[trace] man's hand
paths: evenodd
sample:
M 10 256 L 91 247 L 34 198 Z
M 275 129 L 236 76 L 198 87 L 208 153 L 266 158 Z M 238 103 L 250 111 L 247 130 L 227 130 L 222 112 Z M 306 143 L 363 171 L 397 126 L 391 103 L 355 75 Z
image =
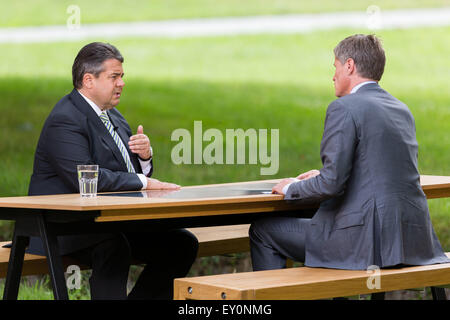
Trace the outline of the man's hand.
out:
M 282 180 L 280 182 L 272 188 L 272 193 L 275 194 L 279 194 L 284 195 L 283 191 L 282 191 L 284 187 L 285 186 L 290 183 L 299 181 L 293 178 L 286 178 Z
M 130 137 L 130 141 L 128 142 L 130 150 L 134 153 L 138 155 L 142 160 L 149 160 L 152 155 L 150 149 L 150 141 L 148 137 L 148 136 L 143 133 L 143 126 L 139 125 L 137 130 L 137 134 Z
M 156 179 L 152 178 L 147 178 L 147 186 L 146 190 L 176 190 L 180 189 L 180 186 L 176 184 L 164 182 L 162 182 Z
M 298 177 L 294 178 L 288 178 L 284 179 L 272 188 L 272 193 L 284 195 L 283 190 L 283 189 L 287 184 L 295 182 L 301 180 L 305 180 L 309 179 L 318 175 L 320 175 L 320 171 L 315 169 L 314 169 L 307 172 L 300 174 Z
M 305 180 L 309 179 L 318 175 L 320 175 L 320 171 L 315 169 L 308 171 L 299 175 L 297 178 L 299 180 Z

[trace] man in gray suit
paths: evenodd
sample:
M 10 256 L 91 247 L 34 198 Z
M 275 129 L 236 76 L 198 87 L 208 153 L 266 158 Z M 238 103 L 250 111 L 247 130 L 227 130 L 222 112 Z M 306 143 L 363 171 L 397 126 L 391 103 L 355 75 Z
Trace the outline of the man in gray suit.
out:
M 431 224 L 426 197 L 421 188 L 417 162 L 418 154 L 414 118 L 406 105 L 392 96 L 378 85 L 384 70 L 385 54 L 379 39 L 372 35 L 353 35 L 341 41 L 334 50 L 336 71 L 333 78 L 337 99 L 330 104 L 327 110 L 321 147 L 322 169 L 309 171 L 294 178 L 284 179 L 273 188 L 273 192 L 285 195 L 285 200 L 320 201 L 320 207 L 312 219 L 303 219 L 283 216 L 259 220 L 252 224 L 250 231 L 252 261 L 254 270 L 285 268 L 286 258 L 303 262 L 307 266 L 362 270 L 366 269 L 371 265 L 386 267 L 402 265 L 422 265 L 448 262 Z

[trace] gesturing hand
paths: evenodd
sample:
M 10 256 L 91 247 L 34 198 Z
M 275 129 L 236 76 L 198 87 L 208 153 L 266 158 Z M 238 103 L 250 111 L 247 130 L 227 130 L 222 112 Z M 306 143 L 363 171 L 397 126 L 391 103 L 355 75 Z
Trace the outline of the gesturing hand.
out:
M 315 169 L 314 169 L 307 172 L 301 174 L 295 178 L 286 178 L 282 180 L 276 185 L 272 188 L 272 193 L 274 193 L 284 195 L 283 190 L 283 189 L 287 184 L 301 180 L 305 180 L 309 179 L 318 175 L 320 175 L 320 171 Z
M 128 142 L 130 150 L 134 153 L 138 155 L 142 160 L 149 160 L 152 155 L 150 149 L 150 141 L 147 135 L 144 134 L 142 125 L 139 125 L 137 131 L 136 135 L 134 135 L 130 137 L 130 141 Z

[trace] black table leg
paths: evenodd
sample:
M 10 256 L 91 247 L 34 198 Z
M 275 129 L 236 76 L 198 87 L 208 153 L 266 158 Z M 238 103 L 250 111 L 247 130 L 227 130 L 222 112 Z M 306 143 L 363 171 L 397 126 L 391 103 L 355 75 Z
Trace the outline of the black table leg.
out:
M 434 300 L 447 300 L 445 289 L 446 288 L 435 287 L 431 287 L 431 291 L 433 299 Z
M 6 280 L 4 289 L 3 298 L 5 300 L 17 300 L 18 293 L 19 289 L 22 272 L 25 250 L 28 245 L 29 241 L 29 237 L 25 236 L 19 236 L 15 230 L 13 239 L 12 248 L 11 248 L 9 261 Z
M 379 292 L 375 293 L 372 293 L 371 296 L 371 300 L 385 300 L 385 292 Z
M 48 224 L 46 223 L 45 216 L 41 215 L 39 219 L 38 218 L 40 235 L 46 255 L 49 268 L 49 274 L 51 279 L 53 290 L 55 300 L 67 300 L 69 299 L 64 275 L 64 271 L 61 257 L 59 253 L 59 250 L 57 242 L 57 237 L 49 231 Z

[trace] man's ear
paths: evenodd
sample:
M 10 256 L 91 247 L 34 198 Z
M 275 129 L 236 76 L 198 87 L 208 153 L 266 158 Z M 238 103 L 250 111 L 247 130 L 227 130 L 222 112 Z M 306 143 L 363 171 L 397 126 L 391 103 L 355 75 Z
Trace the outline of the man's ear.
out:
M 354 60 L 352 58 L 348 58 L 346 61 L 344 66 L 346 71 L 347 71 L 347 75 L 351 75 L 355 73 L 356 73 L 356 68 Z
M 94 85 L 93 81 L 94 79 L 94 75 L 90 73 L 85 73 L 83 76 L 83 87 L 90 89 L 92 89 L 93 85 Z

